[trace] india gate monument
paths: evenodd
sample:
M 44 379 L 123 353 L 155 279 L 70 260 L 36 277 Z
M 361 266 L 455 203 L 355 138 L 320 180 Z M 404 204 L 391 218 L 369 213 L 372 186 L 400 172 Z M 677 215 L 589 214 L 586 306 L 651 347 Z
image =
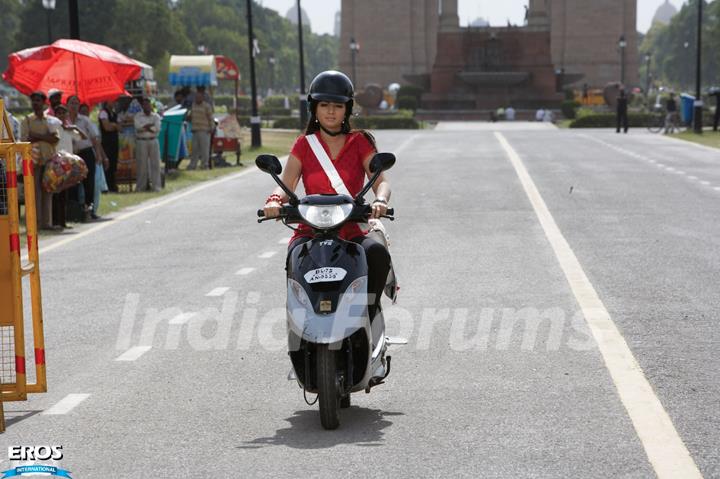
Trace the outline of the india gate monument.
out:
M 624 72 L 625 85 L 638 84 L 638 52 L 636 26 L 636 0 L 530 0 L 526 7 L 526 22 L 523 26 L 489 27 L 460 27 L 457 0 L 342 0 L 340 68 L 348 73 L 354 71 L 349 46 L 352 38 L 361 46 L 355 57 L 355 84 L 359 89 L 372 82 L 386 87 L 393 82 L 416 85 L 424 88 L 421 109 L 467 111 L 495 108 L 511 104 L 517 108 L 532 108 L 557 105 L 563 98 L 562 90 L 566 88 L 601 88 L 611 82 L 619 82 Z M 626 49 L 619 49 L 621 37 L 626 41 Z

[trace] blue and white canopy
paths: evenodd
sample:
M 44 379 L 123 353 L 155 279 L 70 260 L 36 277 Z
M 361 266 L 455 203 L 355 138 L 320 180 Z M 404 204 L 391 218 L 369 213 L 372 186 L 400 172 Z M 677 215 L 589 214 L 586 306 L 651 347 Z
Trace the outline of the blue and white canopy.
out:
M 169 80 L 171 85 L 176 86 L 217 86 L 217 73 L 214 55 L 199 55 L 189 56 L 173 55 L 170 59 Z

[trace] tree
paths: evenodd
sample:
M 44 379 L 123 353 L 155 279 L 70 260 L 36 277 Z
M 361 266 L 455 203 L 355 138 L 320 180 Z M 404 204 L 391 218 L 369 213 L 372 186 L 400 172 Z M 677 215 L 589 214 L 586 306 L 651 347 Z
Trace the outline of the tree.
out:
M 226 55 L 238 63 L 242 76 L 241 84 L 244 89 L 249 90 L 249 58 L 246 13 L 246 0 L 82 0 L 80 11 L 80 31 L 81 39 L 106 45 L 155 67 L 157 80 L 162 88 L 167 86 L 168 59 L 171 54 L 197 54 L 199 46 L 204 46 L 211 54 Z M 256 60 L 256 68 L 259 90 L 264 93 L 270 86 L 271 66 L 268 60 L 272 52 L 276 59 L 274 78 L 275 89 L 293 92 L 298 88 L 299 56 L 298 51 L 297 28 L 273 10 L 254 4 L 253 8 L 254 30 L 261 51 Z M 0 33 L 1 46 L 9 51 L 47 44 L 46 13 L 42 6 L 42 0 L 0 0 L 4 28 Z M 314 35 L 306 28 L 304 35 L 307 83 L 317 72 L 337 67 L 338 39 L 327 35 Z M 54 39 L 69 37 L 68 0 L 58 0 L 52 15 Z M 4 41 L 2 35 L 15 41 Z
M 698 0 L 689 0 L 667 26 L 656 24 L 651 27 L 640 48 L 642 57 L 648 53 L 652 54 L 655 77 L 665 84 L 680 90 L 694 91 L 695 81 Z M 717 84 L 717 77 L 720 70 L 720 0 L 713 0 L 704 7 L 702 56 L 703 72 L 703 85 Z
M 113 13 L 114 21 L 107 32 L 106 44 L 120 51 L 156 67 L 168 52 L 176 54 L 194 54 L 191 43 L 186 34 L 185 27 L 176 12 L 169 8 L 167 1 L 163 0 L 118 0 Z
M 14 51 L 15 37 L 20 25 L 19 17 L 20 7 L 18 0 L 0 0 L 0 12 L 3 12 L 0 16 L 0 71 L 4 71 L 8 64 L 7 59 L 8 55 Z

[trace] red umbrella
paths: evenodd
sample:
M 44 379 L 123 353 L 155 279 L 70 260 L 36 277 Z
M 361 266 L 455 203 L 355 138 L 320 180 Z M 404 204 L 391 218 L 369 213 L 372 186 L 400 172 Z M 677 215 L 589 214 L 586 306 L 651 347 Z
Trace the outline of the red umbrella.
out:
M 3 79 L 22 93 L 28 95 L 34 91 L 47 91 L 54 88 L 61 90 L 64 97 L 76 94 L 83 103 L 93 104 L 114 99 L 126 93 L 124 84 L 128 81 L 139 78 L 141 71 L 140 65 L 130 58 L 106 46 L 77 40 L 60 39 L 50 45 L 26 49 L 9 55 L 9 67 L 3 74 Z

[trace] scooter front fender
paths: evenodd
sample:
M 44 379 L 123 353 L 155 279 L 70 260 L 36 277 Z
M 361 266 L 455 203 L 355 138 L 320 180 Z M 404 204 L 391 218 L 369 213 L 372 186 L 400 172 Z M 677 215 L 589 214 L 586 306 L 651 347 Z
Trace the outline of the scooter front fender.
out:
M 334 313 L 322 314 L 314 311 L 306 293 L 300 285 L 292 279 L 288 279 L 287 324 L 289 329 L 297 336 L 311 343 L 328 344 L 339 342 L 350 336 L 359 329 L 369 327 L 369 322 L 367 312 L 367 275 L 357 279 L 340 297 L 340 301 Z

